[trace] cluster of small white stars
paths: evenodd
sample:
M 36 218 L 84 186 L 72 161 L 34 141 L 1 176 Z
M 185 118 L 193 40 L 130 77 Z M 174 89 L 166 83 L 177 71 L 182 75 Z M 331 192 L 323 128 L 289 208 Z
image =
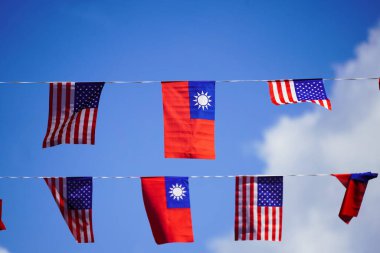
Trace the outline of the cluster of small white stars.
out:
M 101 92 L 104 85 L 103 83 L 87 83 L 83 84 L 79 83 L 75 83 L 75 99 L 74 112 L 78 112 L 83 109 L 88 108 L 97 108 L 99 103 Z
M 258 205 L 261 206 L 282 206 L 283 192 L 283 186 L 282 177 L 259 177 L 258 180 Z
M 313 100 L 322 100 L 327 99 L 327 98 L 322 80 L 294 80 L 295 91 L 297 96 L 298 101 Z
M 84 178 L 86 179 L 80 180 L 76 179 L 72 180 L 69 177 L 67 180 L 67 196 L 68 204 L 69 208 L 74 210 L 83 209 L 91 209 L 92 207 L 92 183 L 91 179 Z

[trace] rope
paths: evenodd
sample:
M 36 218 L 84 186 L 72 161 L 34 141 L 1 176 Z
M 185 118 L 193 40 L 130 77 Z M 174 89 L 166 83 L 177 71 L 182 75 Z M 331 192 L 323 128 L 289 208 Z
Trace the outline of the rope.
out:
M 60 82 L 69 82 L 67 81 L 0 81 L 0 84 L 46 84 Z M 218 80 L 214 82 L 219 83 L 245 83 L 264 82 L 273 81 L 274 79 L 271 80 L 267 79 L 254 79 L 250 80 Z M 364 80 L 377 80 L 380 78 L 378 77 L 357 77 L 355 78 L 322 78 L 322 80 L 327 81 L 343 81 Z M 161 83 L 161 81 L 145 80 L 147 81 L 105 81 L 105 83 L 112 84 L 146 84 Z M 280 81 L 289 80 L 293 80 L 291 79 L 275 79 Z M 309 78 L 312 79 L 316 79 L 314 78 Z
M 215 175 L 209 176 L 211 175 L 197 176 L 199 175 L 188 176 L 189 178 L 198 179 L 222 178 L 234 178 L 238 176 L 246 176 L 263 177 L 274 176 L 295 177 L 312 177 L 327 176 L 331 176 L 331 174 L 297 174 L 275 175 L 253 174 L 249 175 Z M 0 176 L 0 179 L 35 179 L 54 178 L 58 178 L 58 176 Z M 93 179 L 139 179 L 143 177 L 144 176 L 94 176 Z M 341 174 L 351 174 L 349 173 L 338 173 Z

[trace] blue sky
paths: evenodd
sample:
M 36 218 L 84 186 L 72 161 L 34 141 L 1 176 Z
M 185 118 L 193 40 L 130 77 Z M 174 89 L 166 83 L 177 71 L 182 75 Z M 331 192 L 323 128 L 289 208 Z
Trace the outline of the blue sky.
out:
M 355 56 L 355 47 L 368 38 L 368 29 L 378 24 L 380 1 L 247 1 L 75 1 L 3 0 L 0 4 L 0 81 L 43 81 L 50 80 L 88 81 L 131 80 L 204 80 L 330 77 L 335 75 L 334 66 Z M 95 146 L 85 145 L 64 145 L 44 150 L 40 147 L 46 130 L 48 111 L 48 85 L 27 85 L 5 84 L 0 86 L 0 111 L 3 123 L 0 127 L 0 175 L 93 176 L 110 175 L 219 175 L 264 173 L 268 162 L 255 152 L 247 152 L 247 147 L 254 141 L 264 141 L 264 133 L 283 117 L 295 118 L 316 109 L 323 114 L 333 113 L 310 104 L 278 107 L 271 104 L 266 84 L 218 84 L 216 92 L 218 102 L 216 110 L 216 160 L 163 159 L 163 125 L 161 89 L 159 83 L 149 85 L 105 85 L 100 103 Z M 4 220 L 9 230 L 0 234 L 0 246 L 12 252 L 112 252 L 213 252 L 207 244 L 212 238 L 232 232 L 234 213 L 234 181 L 227 179 L 190 179 L 191 200 L 195 243 L 155 246 L 143 205 L 139 180 L 94 180 L 94 228 L 96 244 L 90 245 L 76 245 L 48 189 L 41 180 L 0 180 L 0 196 L 4 201 Z M 333 84 L 327 82 L 327 93 L 332 92 Z M 263 242 L 247 242 L 252 248 L 259 243 L 270 244 Z

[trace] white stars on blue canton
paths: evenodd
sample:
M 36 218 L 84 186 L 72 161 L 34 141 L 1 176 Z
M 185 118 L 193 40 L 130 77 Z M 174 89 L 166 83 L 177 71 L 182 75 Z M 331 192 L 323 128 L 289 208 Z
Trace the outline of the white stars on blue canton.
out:
M 283 177 L 280 177 L 274 176 L 272 177 L 259 177 L 257 178 L 258 184 L 258 206 L 282 206 L 283 192 Z
M 81 111 L 82 109 L 91 108 L 97 108 L 99 103 L 100 97 L 104 83 L 102 82 L 87 83 L 77 82 L 79 83 L 75 83 L 75 98 L 74 111 L 77 112 Z
M 315 79 L 311 80 L 293 80 L 294 84 L 296 95 L 299 101 L 310 100 L 322 100 L 327 99 L 327 98 L 324 86 L 323 81 L 322 79 Z
M 69 209 L 75 210 L 84 209 L 91 209 L 92 207 L 92 178 L 88 177 L 69 177 L 66 179 L 67 189 L 67 200 Z

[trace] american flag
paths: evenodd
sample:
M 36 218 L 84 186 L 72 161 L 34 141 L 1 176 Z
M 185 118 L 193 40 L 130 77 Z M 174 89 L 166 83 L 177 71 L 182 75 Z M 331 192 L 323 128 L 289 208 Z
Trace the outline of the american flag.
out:
M 282 237 L 282 213 L 283 191 L 283 177 L 277 176 L 262 177 L 238 176 L 236 178 L 235 203 L 235 240 L 258 240 L 281 241 Z
M 92 218 L 92 177 L 61 177 L 57 178 L 43 178 L 50 189 L 55 200 L 71 232 L 78 243 L 89 243 L 94 241 Z
M 0 198 L 0 232 L 2 230 L 6 230 L 6 228 L 2 221 L 2 201 Z
M 271 102 L 277 105 L 284 104 L 288 104 L 305 102 L 309 102 L 317 104 L 322 106 L 331 111 L 331 102 L 327 97 L 322 79 L 298 79 L 293 80 L 284 80 L 268 81 L 270 92 Z
M 65 82 L 63 83 L 59 82 L 57 83 L 50 83 L 49 100 L 49 115 L 46 135 L 43 141 L 43 148 L 50 147 L 64 143 L 69 144 L 95 144 L 95 132 L 99 100 L 105 82 L 82 83 L 84 82 Z

